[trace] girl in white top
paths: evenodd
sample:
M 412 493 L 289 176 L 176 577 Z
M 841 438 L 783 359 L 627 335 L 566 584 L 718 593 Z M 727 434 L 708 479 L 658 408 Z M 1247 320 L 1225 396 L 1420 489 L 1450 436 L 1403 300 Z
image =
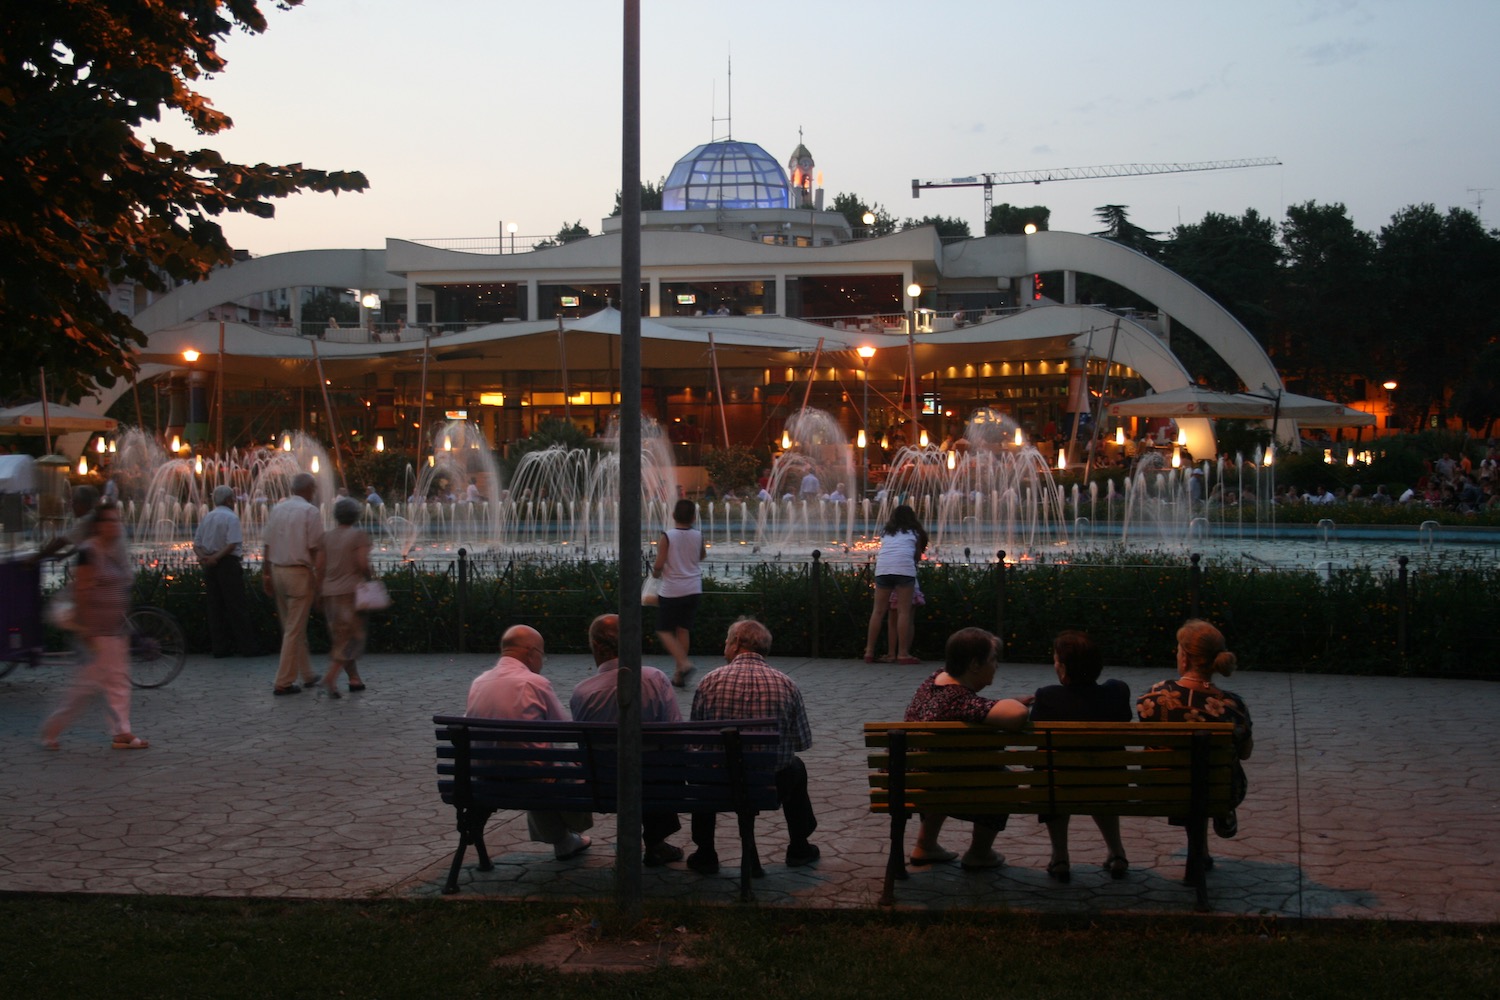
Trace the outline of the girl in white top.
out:
M 914 664 L 922 662 L 910 653 L 913 632 L 912 601 L 916 583 L 916 565 L 928 545 L 928 536 L 910 505 L 899 505 L 893 511 L 884 528 L 875 567 L 875 594 L 864 653 L 865 663 L 875 663 L 875 646 L 894 593 L 896 607 L 898 646 L 897 663 Z
M 657 635 L 663 646 L 673 656 L 675 667 L 673 686 L 682 687 L 695 668 L 689 659 L 690 631 L 702 590 L 701 561 L 706 554 L 706 548 L 700 531 L 693 527 L 698 512 L 694 501 L 680 498 L 673 508 L 674 527 L 662 533 L 652 571 L 652 576 L 661 579 L 657 609 Z

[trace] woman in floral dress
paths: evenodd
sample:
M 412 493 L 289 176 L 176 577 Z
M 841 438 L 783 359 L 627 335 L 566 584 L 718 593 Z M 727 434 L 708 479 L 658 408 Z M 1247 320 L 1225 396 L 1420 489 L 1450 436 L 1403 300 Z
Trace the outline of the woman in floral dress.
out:
M 1251 720 L 1245 702 L 1238 695 L 1221 689 L 1212 682 L 1212 675 L 1230 676 L 1238 664 L 1235 655 L 1227 650 L 1224 637 L 1218 629 L 1206 621 L 1194 619 L 1186 622 L 1177 632 L 1177 679 L 1159 682 L 1137 700 L 1137 715 L 1141 722 L 1227 722 L 1235 724 L 1234 741 L 1238 759 L 1234 763 L 1231 782 L 1231 805 L 1236 806 L 1244 800 L 1249 785 L 1240 761 L 1250 758 L 1253 748 Z M 1233 837 L 1237 831 L 1237 813 L 1232 809 L 1227 817 L 1213 819 L 1214 830 L 1221 837 Z

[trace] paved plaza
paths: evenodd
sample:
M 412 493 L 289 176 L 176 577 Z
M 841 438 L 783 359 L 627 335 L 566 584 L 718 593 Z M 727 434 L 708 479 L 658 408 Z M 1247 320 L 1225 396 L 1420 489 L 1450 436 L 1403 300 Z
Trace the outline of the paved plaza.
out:
M 361 662 L 369 691 L 337 700 L 271 696 L 274 659 L 192 659 L 171 686 L 135 694 L 133 728 L 154 743 L 149 751 L 112 751 L 96 713 L 64 736 L 59 752 L 44 751 L 35 734 L 67 680 L 68 666 L 20 667 L 0 682 L 0 890 L 304 898 L 437 896 L 456 842 L 452 812 L 435 794 L 433 713 L 461 714 L 469 682 L 494 656 L 442 655 L 372 656 Z M 1209 879 L 1211 906 L 1223 914 L 1461 921 L 1500 920 L 1500 765 L 1494 721 L 1500 718 L 1500 685 L 1481 682 L 1246 673 L 1228 685 L 1246 699 L 1255 722 L 1255 751 L 1237 839 L 1210 841 L 1217 864 Z M 823 858 L 810 868 L 784 868 L 785 830 L 780 814 L 762 816 L 756 829 L 768 876 L 754 884 L 761 905 L 841 908 L 874 907 L 886 852 L 888 821 L 869 812 L 861 724 L 898 718 L 928 668 L 772 657 L 803 687 L 816 743 L 806 754 Z M 1091 822 L 1073 821 L 1073 883 L 1062 886 L 1046 878 L 1047 836 L 1034 817 L 1017 816 L 996 843 L 1009 865 L 993 872 L 965 873 L 954 864 L 917 870 L 896 889 L 900 908 L 923 910 L 957 906 L 1075 914 L 1192 912 L 1193 892 L 1181 883 L 1184 835 L 1159 819 L 1125 819 L 1122 828 L 1132 867 L 1126 880 L 1113 881 L 1098 867 L 1106 853 Z M 502 812 L 487 828 L 496 868 L 485 874 L 466 864 L 460 899 L 605 899 L 612 893 L 613 816 L 597 818 L 593 850 L 570 862 L 553 861 L 548 847 L 527 842 L 524 816 Z M 677 865 L 644 871 L 647 898 L 733 903 L 737 892 L 738 845 L 730 822 L 720 821 L 721 875 L 706 878 Z M 988 694 L 1023 694 L 1054 680 L 1050 666 L 1007 665 Z M 546 669 L 563 700 L 592 665 L 584 655 L 553 655 Z M 1109 668 L 1137 693 L 1170 672 L 1166 659 L 1159 668 Z M 944 840 L 961 849 L 967 825 L 954 822 Z M 686 717 L 692 691 L 678 693 Z

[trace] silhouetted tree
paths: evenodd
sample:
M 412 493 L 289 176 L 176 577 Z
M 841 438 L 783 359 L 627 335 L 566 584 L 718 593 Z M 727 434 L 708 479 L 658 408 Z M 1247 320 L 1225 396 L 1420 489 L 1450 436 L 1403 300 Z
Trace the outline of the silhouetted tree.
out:
M 991 214 L 985 225 L 985 235 L 1024 235 L 1026 224 L 1034 224 L 1039 232 L 1049 230 L 1050 216 L 1050 209 L 1044 206 L 1014 206 L 1006 203 L 992 207 Z
M 305 191 L 360 191 L 368 185 L 362 173 L 229 162 L 212 149 L 181 150 L 137 133 L 167 112 L 184 115 L 200 135 L 215 135 L 233 122 L 193 88 L 197 80 L 226 69 L 217 47 L 235 28 L 256 35 L 267 28 L 257 0 L 209 3 L 192 0 L 31 0 L 7 5 L 0 45 L 0 341 L 8 372 L 31 375 L 45 365 L 50 389 L 73 400 L 134 370 L 133 350 L 144 340 L 128 318 L 109 307 L 110 286 L 133 282 L 157 292 L 206 277 L 213 268 L 231 263 L 231 249 L 215 218 L 229 211 L 271 218 L 274 199 Z M 301 0 L 276 0 L 279 6 L 297 6 Z

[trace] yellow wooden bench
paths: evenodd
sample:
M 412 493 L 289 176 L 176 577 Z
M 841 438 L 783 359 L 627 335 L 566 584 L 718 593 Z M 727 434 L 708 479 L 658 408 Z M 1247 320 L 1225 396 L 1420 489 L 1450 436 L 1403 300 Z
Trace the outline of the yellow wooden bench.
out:
M 893 905 L 895 880 L 908 878 L 905 860 L 905 826 L 911 813 L 1156 816 L 1184 819 L 1187 828 L 1188 850 L 1185 880 L 1195 888 L 1199 908 L 1206 908 L 1207 831 L 1210 820 L 1231 812 L 1231 773 L 1235 756 L 1230 723 L 1044 723 L 1016 733 L 969 723 L 870 722 L 865 724 L 872 812 L 890 815 L 891 841 L 880 904 Z

